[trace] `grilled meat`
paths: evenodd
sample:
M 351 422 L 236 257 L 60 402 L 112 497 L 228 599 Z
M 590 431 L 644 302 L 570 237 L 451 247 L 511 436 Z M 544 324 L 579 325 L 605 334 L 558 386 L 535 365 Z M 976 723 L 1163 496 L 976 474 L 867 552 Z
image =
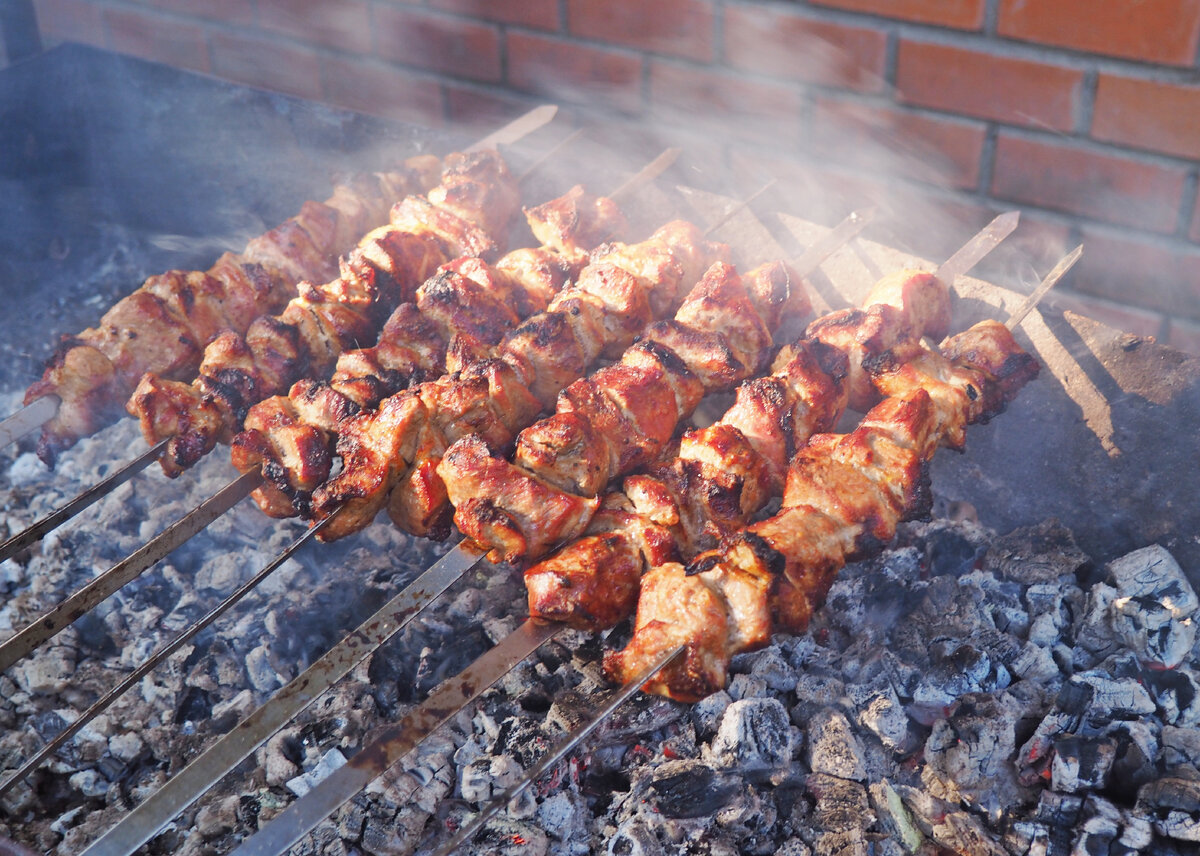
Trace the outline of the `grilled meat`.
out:
M 641 245 L 607 244 L 595 251 L 573 285 L 557 293 L 547 310 L 527 320 L 505 338 L 493 358 L 466 367 L 459 376 L 447 376 L 385 399 L 376 413 L 359 415 L 342 424 L 337 449 L 343 460 L 343 471 L 314 493 L 313 516 L 338 515 L 318 536 L 329 541 L 363 528 L 386 505 L 394 522 L 414 534 L 442 535 L 448 531 L 450 506 L 437 466 L 446 449 L 457 440 L 475 433 L 492 449 L 506 448 L 541 409 L 551 406 L 560 391 L 603 354 L 624 350 L 652 317 L 653 305 L 678 306 L 689 276 L 694 283 L 713 261 L 727 257 L 729 248 L 706 241 L 693 225 L 676 222 L 665 225 Z
M 775 289 L 757 283 L 791 279 L 781 264 L 765 265 L 742 278 L 727 263 L 712 266 L 670 320 L 650 324 L 637 344 L 625 352 L 620 361 L 566 387 L 559 397 L 556 413 L 520 432 L 512 462 L 493 455 L 479 440 L 464 440 L 448 451 L 439 470 L 455 508 L 454 522 L 467 537 L 491 551 L 493 559 L 522 562 L 538 559 L 556 545 L 580 536 L 600 506 L 599 494 L 613 478 L 649 464 L 657 458 L 706 392 L 727 389 L 762 370 L 768 360 L 773 336 L 767 322 L 781 317 Z M 794 300 L 807 306 L 807 297 L 796 289 Z M 765 298 L 762 309 L 755 298 Z
M 221 442 L 228 442 L 241 427 L 249 407 L 268 396 L 282 394 L 301 376 L 326 372 L 342 352 L 372 338 L 387 309 L 413 298 L 415 288 L 452 256 L 493 252 L 496 245 L 491 232 L 503 229 L 518 202 L 515 184 L 501 158 L 493 152 L 449 156 L 439 184 L 428 192 L 428 198 L 410 195 L 392 208 L 392 224 L 370 232 L 340 266 L 340 273 L 321 287 L 302 281 L 295 296 L 278 315 L 259 315 L 242 334 L 230 329 L 219 334 L 206 346 L 197 379 L 189 385 L 158 373 L 144 375 L 127 404 L 129 413 L 139 418 L 144 436 L 150 445 L 168 437 L 170 442 L 160 461 L 166 474 L 176 476 Z
M 578 185 L 556 200 L 524 210 L 532 231 L 547 238 L 552 246 L 514 250 L 492 265 L 476 257 L 461 257 L 444 265 L 416 291 L 416 302 L 400 304 L 388 319 L 375 346 L 343 352 L 330 382 L 305 379 L 295 382 L 287 397 L 273 396 L 250 408 L 243 431 L 231 442 L 234 465 L 244 472 L 260 465 L 268 483 L 253 493 L 262 511 L 281 518 L 307 512 L 310 493 L 328 477 L 332 464 L 332 440 L 341 421 L 363 411 L 374 410 L 382 399 L 411 385 L 459 371 L 493 354 L 504 336 L 524 315 L 547 308 L 547 303 L 587 262 L 586 241 L 599 242 L 628 228 L 623 215 L 611 200 L 590 196 Z
M 399 171 L 361 176 L 337 188 L 325 203 L 306 202 L 297 215 L 248 243 L 242 254 L 226 253 L 207 271 L 171 271 L 148 278 L 143 286 L 108 309 L 98 325 L 63 341 L 48 362 L 42 377 L 26 391 L 25 404 L 52 394 L 61 400 L 56 416 L 46 423 L 38 443 L 38 455 L 51 467 L 57 454 L 120 417 L 120 407 L 146 371 L 154 369 L 165 379 L 188 380 L 195 376 L 207 341 L 223 328 L 244 333 L 251 318 L 282 309 L 300 280 L 325 281 L 337 273 L 337 256 L 351 248 L 360 234 L 385 221 L 391 203 L 407 194 L 424 192 L 435 183 L 440 164 L 436 158 L 422 156 L 409 159 Z
M 900 521 L 927 515 L 931 501 L 927 466 L 939 444 L 960 445 L 963 426 L 991 418 L 1039 371 L 1035 360 L 1023 352 L 1003 325 L 986 321 L 944 342 L 942 354 L 931 350 L 903 363 L 868 367 L 868 373 L 889 396 L 871 409 L 857 429 L 846 435 L 818 435 L 794 456 L 789 466 L 782 508 L 777 514 L 723 540 L 718 548 L 701 554 L 686 565 L 671 562 L 650 570 L 642 580 L 634 637 L 624 650 L 606 655 L 605 670 L 612 680 L 625 681 L 667 645 L 687 643 L 686 653 L 646 687 L 682 700 L 698 700 L 724 685 L 730 656 L 765 645 L 774 631 L 803 632 L 843 563 L 866 556 L 890 541 Z M 694 612 L 677 608 L 683 602 L 698 604 Z

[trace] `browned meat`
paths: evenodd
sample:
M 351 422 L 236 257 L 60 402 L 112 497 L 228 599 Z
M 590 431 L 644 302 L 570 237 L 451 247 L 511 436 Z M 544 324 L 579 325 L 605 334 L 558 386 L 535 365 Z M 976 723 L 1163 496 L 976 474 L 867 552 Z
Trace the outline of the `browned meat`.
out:
M 58 414 L 44 426 L 38 453 L 51 466 L 57 454 L 120 416 L 120 406 L 146 371 L 155 370 L 168 379 L 189 380 L 198 369 L 204 345 L 219 328 L 244 331 L 251 318 L 281 309 L 297 282 L 306 279 L 321 281 L 336 273 L 336 259 L 366 230 L 385 221 L 391 202 L 407 193 L 424 191 L 436 181 L 436 159 L 422 157 L 410 159 L 400 171 L 360 177 L 350 185 L 339 185 L 326 203 L 307 202 L 299 214 L 272 230 L 250 241 L 241 255 L 223 254 L 206 273 L 174 271 L 149 278 L 142 288 L 115 304 L 94 327 L 64 341 L 47 365 L 44 375 L 26 391 L 26 403 L 51 394 L 62 399 Z
M 499 228 L 518 207 L 515 184 L 501 158 L 493 152 L 448 156 L 440 183 L 425 197 L 409 196 L 393 210 L 393 225 L 374 229 L 340 266 L 340 273 L 321 286 L 302 281 L 295 296 L 278 315 L 261 315 L 250 324 L 242 338 L 236 331 L 223 331 L 207 346 L 195 384 L 207 409 L 212 403 L 224 419 L 216 432 L 199 433 L 212 427 L 210 421 L 193 419 L 189 436 L 175 435 L 153 421 L 160 409 L 151 400 L 161 378 L 140 387 L 127 409 L 140 420 L 148 443 L 170 437 L 169 450 L 162 460 L 167 475 L 176 475 L 220 442 L 228 442 L 240 428 L 249 408 L 265 398 L 284 394 L 293 383 L 308 374 L 325 375 L 342 352 L 373 338 L 387 307 L 415 298 L 417 287 L 448 259 L 446 246 L 482 249 L 488 228 Z M 487 211 L 472 208 L 473 203 L 498 206 Z
M 504 450 L 515 438 L 517 431 L 530 423 L 540 408 L 553 401 L 560 390 L 617 341 L 627 344 L 648 318 L 649 303 L 677 289 L 678 277 L 702 260 L 728 257 L 728 247 L 705 241 L 693 225 L 673 223 L 659 230 L 644 244 L 605 250 L 607 256 L 623 258 L 632 271 L 607 261 L 588 264 L 576 284 L 557 294 L 547 310 L 524 323 L 499 345 L 499 362 L 519 383 L 496 384 L 486 392 L 490 402 L 477 398 L 467 375 L 422 385 L 413 391 L 424 405 L 405 427 L 413 442 L 384 441 L 384 450 L 359 451 L 356 444 L 375 442 L 375 433 L 360 424 L 339 438 L 338 449 L 343 456 L 343 471 L 314 494 L 313 514 L 321 518 L 352 502 L 355 508 L 382 508 L 388 493 L 394 494 L 388 504 L 393 521 L 412 532 L 439 534 L 447 531 L 451 508 L 438 466 L 446 449 L 458 439 L 477 434 L 490 449 Z M 340 519 L 318 536 L 329 541 L 369 523 L 367 512 L 353 511 L 353 521 Z M 370 476 L 351 471 L 360 461 L 375 468 Z M 391 454 L 410 454 L 401 461 L 391 460 Z M 647 279 L 647 274 L 667 277 L 662 281 Z M 370 497 L 365 496 L 364 482 L 370 482 Z M 498 379 L 505 375 L 497 369 L 490 369 Z
M 1005 405 L 1036 372 L 1036 366 L 1002 326 L 988 321 L 946 341 L 954 362 L 934 350 L 916 354 L 907 363 L 895 364 L 891 357 L 867 367 L 890 396 L 870 410 L 858 428 L 846 436 L 819 435 L 791 458 L 780 512 L 723 540 L 720 545 L 689 562 L 686 573 L 671 564 L 649 572 L 644 580 L 634 637 L 624 651 L 607 654 L 604 665 L 611 679 L 624 681 L 672 644 L 685 640 L 689 650 L 686 659 L 658 676 L 649 690 L 692 701 L 722 687 L 731 655 L 765 645 L 774 629 L 802 633 L 844 561 L 871 553 L 891 540 L 900 521 L 929 513 L 928 464 L 939 444 L 960 446 L 966 423 L 985 420 Z M 705 623 L 678 611 L 674 605 L 684 600 L 705 604 Z M 710 610 L 724 610 L 724 637 L 710 629 L 721 621 Z
M 725 389 L 758 371 L 767 361 L 772 337 L 751 296 L 770 289 L 750 290 L 728 263 L 712 265 L 681 304 L 665 336 L 663 321 L 650 326 L 638 345 L 626 352 L 630 357 L 571 384 L 559 396 L 556 414 L 522 431 L 512 464 L 500 462 L 475 442 L 446 455 L 438 471 L 447 487 L 458 528 L 497 559 L 519 563 L 539 559 L 549 550 L 582 534 L 597 504 L 579 506 L 579 500 L 596 497 L 613 478 L 650 463 L 663 451 L 681 421 L 691 413 L 705 391 Z M 558 515 L 550 498 L 557 491 L 558 501 L 580 507 L 579 514 Z M 773 304 L 763 313 L 772 318 L 780 315 Z M 494 493 L 506 478 L 512 489 Z M 484 470 L 489 474 L 486 485 L 479 478 Z M 507 477 L 496 475 L 499 469 L 508 469 Z M 752 280 L 770 273 L 754 272 Z

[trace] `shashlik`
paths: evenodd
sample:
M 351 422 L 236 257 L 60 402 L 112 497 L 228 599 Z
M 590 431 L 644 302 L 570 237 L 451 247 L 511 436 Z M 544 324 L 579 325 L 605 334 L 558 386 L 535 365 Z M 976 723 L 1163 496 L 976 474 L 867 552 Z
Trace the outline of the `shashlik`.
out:
M 1009 331 L 998 322 L 983 322 L 945 341 L 942 351 L 893 352 L 866 369 L 887 397 L 872 409 L 850 435 L 816 435 L 790 462 L 781 511 L 768 519 L 755 523 L 684 565 L 673 561 L 651 569 L 642 579 L 633 638 L 623 650 L 605 655 L 605 671 L 613 680 L 624 681 L 660 652 L 685 643 L 685 653 L 645 688 L 681 700 L 697 700 L 724 686 L 731 656 L 763 646 L 775 631 L 802 632 L 823 600 L 838 570 L 846 561 L 865 557 L 892 539 L 900 522 L 928 514 L 931 501 L 927 466 L 939 444 L 961 447 L 965 425 L 993 417 L 1039 369 L 1035 360 L 1020 349 Z
M 582 374 L 600 356 L 618 356 L 651 319 L 672 312 L 684 299 L 685 291 L 714 262 L 728 258 L 729 247 L 707 241 L 694 225 L 674 220 L 639 244 L 608 244 L 596 250 L 574 284 L 557 294 L 546 311 L 524 322 L 503 340 L 495 357 L 470 363 L 458 373 L 425 383 L 385 399 L 376 411 L 341 422 L 337 447 L 343 463 L 343 471 L 313 493 L 313 516 L 320 518 L 336 515 L 318 537 L 328 542 L 364 528 L 386 504 L 395 524 L 414 534 L 439 536 L 448 532 L 450 517 L 446 488 L 435 471 L 446 449 L 459 438 L 473 434 L 492 448 L 505 448 L 539 412 L 552 406 L 560 390 Z M 646 350 L 648 363 L 657 359 L 654 350 Z M 678 373 L 674 366 L 663 366 L 662 372 Z
M 120 417 L 120 404 L 130 395 L 144 372 L 153 369 L 169 379 L 191 379 L 198 369 L 205 343 L 222 328 L 244 332 L 250 319 L 283 308 L 300 280 L 326 281 L 337 273 L 337 260 L 365 231 L 385 221 L 392 203 L 407 194 L 424 192 L 436 182 L 441 163 L 435 156 L 409 158 L 400 170 L 355 176 L 349 183 L 338 185 L 326 202 L 307 201 L 296 216 L 250 241 L 241 254 L 225 253 L 206 271 L 171 271 L 149 277 L 139 289 L 115 303 L 95 326 L 63 340 L 48 361 L 42 377 L 26 390 L 25 404 L 52 395 L 60 400 L 56 415 L 44 424 L 38 443 L 38 455 L 50 466 L 61 452 Z
M 598 495 L 613 478 L 653 462 L 706 393 L 728 389 L 761 371 L 770 357 L 773 333 L 784 314 L 808 312 L 808 298 L 784 264 L 765 264 L 741 278 L 729 264 L 713 265 L 671 319 L 651 324 L 617 362 L 567 386 L 559 397 L 555 414 L 523 430 L 517 438 L 512 462 L 497 456 L 481 437 L 463 437 L 447 450 L 438 469 L 455 509 L 454 520 L 460 531 L 497 560 L 517 562 L 539 558 L 556 545 L 580 535 L 599 506 Z
M 298 380 L 286 396 L 273 396 L 249 408 L 242 431 L 232 441 L 233 464 L 244 473 L 259 466 L 268 482 L 253 494 L 260 508 L 271 517 L 288 517 L 307 511 L 310 492 L 327 479 L 332 463 L 330 443 L 342 421 L 361 412 L 373 411 L 382 399 L 414 384 L 460 370 L 472 362 L 492 355 L 505 334 L 523 318 L 546 309 L 550 301 L 586 264 L 588 249 L 626 231 L 625 217 L 611 198 L 591 196 L 578 185 L 560 198 L 525 210 L 526 219 L 542 247 L 514 249 L 492 265 L 476 257 L 462 257 L 444 265 L 416 291 L 416 302 L 400 304 L 385 323 L 375 346 L 342 352 L 331 381 Z
M 814 434 L 830 430 L 842 415 L 850 397 L 869 402 L 874 389 L 864 369 L 893 353 L 909 349 L 925 335 L 942 336 L 948 326 L 950 299 L 948 286 L 927 272 L 903 270 L 881 278 L 867 295 L 862 309 L 837 310 L 809 323 L 805 337 L 782 350 L 773 363 L 773 373 L 740 384 L 734 405 L 714 425 L 685 432 L 674 451 L 602 498 L 583 532 L 555 554 L 525 570 L 531 614 L 594 630 L 610 627 L 631 613 L 637 599 L 638 581 L 646 569 L 715 547 L 720 539 L 746 526 L 771 498 L 782 493 L 789 458 Z
M 197 379 L 190 383 L 172 380 L 168 372 L 145 373 L 126 406 L 130 414 L 138 418 L 148 444 L 169 440 L 160 462 L 168 476 L 177 475 L 239 430 L 249 407 L 267 397 L 285 392 L 293 382 L 310 373 L 324 373 L 344 350 L 372 338 L 385 313 L 399 303 L 411 301 L 418 286 L 451 257 L 493 255 L 519 202 L 515 181 L 499 155 L 494 150 L 447 156 L 439 182 L 423 196 L 410 194 L 391 208 L 391 223 L 369 232 L 331 275 L 318 280 L 327 284 L 301 283 L 295 296 L 278 315 L 261 314 L 245 328 L 245 334 L 226 329 L 206 344 Z

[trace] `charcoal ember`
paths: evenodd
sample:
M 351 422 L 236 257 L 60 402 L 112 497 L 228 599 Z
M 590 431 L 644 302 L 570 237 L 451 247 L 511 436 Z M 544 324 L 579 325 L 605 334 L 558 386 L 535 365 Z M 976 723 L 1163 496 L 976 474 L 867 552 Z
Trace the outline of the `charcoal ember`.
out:
M 826 708 L 813 716 L 807 721 L 806 760 L 811 772 L 862 782 L 866 779 L 865 754 L 862 744 L 845 714 L 837 708 Z
M 803 671 L 798 675 L 794 691 L 796 702 L 791 711 L 793 721 L 800 725 L 819 710 L 837 705 L 846 694 L 846 685 L 840 677 L 813 671 Z
M 1130 854 L 1142 852 L 1153 843 L 1153 831 L 1147 818 L 1136 813 L 1120 807 L 1108 800 L 1092 795 L 1086 799 L 1083 809 L 1083 820 L 1078 838 L 1075 843 L 1075 852 L 1092 853 Z
M 1168 772 L 1176 769 L 1185 770 L 1200 770 L 1200 728 L 1184 728 L 1168 725 L 1163 728 L 1161 736 L 1164 763 Z
M 692 722 L 698 736 L 708 739 L 715 733 L 722 717 L 734 699 L 724 690 L 719 690 L 693 705 L 690 712 Z
M 791 666 L 779 645 L 771 645 L 756 653 L 750 667 L 750 674 L 754 677 L 764 681 L 768 689 L 774 692 L 787 692 L 794 688 L 797 676 L 795 669 Z
M 1095 721 L 1118 719 L 1131 719 L 1152 714 L 1156 711 L 1156 705 L 1145 685 L 1135 677 L 1111 677 L 1099 670 L 1075 674 L 1067 681 L 1059 695 L 1058 705 L 1069 712 L 1085 715 Z
M 1102 582 L 1089 588 L 1083 610 L 1077 618 L 1073 628 L 1074 644 L 1072 651 L 1072 663 L 1075 669 L 1084 670 L 1093 668 L 1112 655 L 1122 650 L 1123 644 L 1112 626 L 1111 620 L 1112 604 L 1118 593 L 1114 587 Z
M 1144 785 L 1138 792 L 1137 808 L 1151 819 L 1157 833 L 1173 839 L 1189 842 L 1200 842 L 1200 779 L 1195 778 L 1195 771 L 1191 771 L 1191 777 L 1167 776 Z
M 620 824 L 608 841 L 607 854 L 611 856 L 667 856 L 668 851 L 664 848 L 654 830 L 641 815 L 634 815 Z
M 921 832 L 935 844 L 954 853 L 970 854 L 974 856 L 1008 856 L 1001 835 L 988 829 L 981 818 L 935 796 L 924 790 L 910 786 L 897 784 L 895 788 Z
M 955 704 L 946 718 L 935 723 L 925 745 L 926 765 L 922 772 L 922 781 L 933 795 L 947 801 L 969 804 L 996 822 L 1006 807 L 1025 801 L 1027 796 L 1017 779 L 1010 760 L 1015 752 L 1017 724 L 1025 714 L 1024 706 L 1011 694 L 974 693 L 963 696 Z
M 1132 552 L 1110 563 L 1107 567 L 1109 577 L 1116 591 L 1110 607 L 1110 616 L 1114 631 L 1145 664 L 1157 668 L 1174 668 L 1184 661 L 1196 639 L 1196 624 L 1193 619 L 1200 605 L 1195 592 L 1178 564 L 1170 553 L 1159 545 L 1152 545 Z
M 847 686 L 848 697 L 854 707 L 856 722 L 875 736 L 888 751 L 900 755 L 908 754 L 919 746 L 919 738 L 901 701 L 886 673 L 880 671 L 874 679 Z
M 1064 578 L 1073 578 L 1087 567 L 1091 560 L 1077 545 L 1070 530 L 1060 524 L 1057 520 L 1052 519 L 1031 527 L 1023 527 L 1003 536 L 993 539 L 982 560 L 983 567 L 993 571 L 1003 578 L 1030 586 L 1040 583 L 1058 583 Z
M 737 674 L 732 676 L 727 687 L 728 694 L 735 700 L 768 697 L 772 694 L 766 681 L 760 678 L 747 674 Z
M 914 690 L 911 709 L 913 716 L 920 722 L 929 725 L 945 715 L 956 700 L 968 694 L 994 692 L 1008 687 L 1011 682 L 1011 675 L 1005 666 L 987 652 L 968 643 L 953 646 L 947 653 L 936 654 L 933 664 Z
M 666 761 L 658 767 L 649 778 L 648 792 L 657 812 L 668 818 L 686 819 L 710 817 L 729 804 L 732 797 L 741 791 L 743 781 L 736 773 L 720 770 L 696 760 Z
M 1062 676 L 1059 664 L 1055 658 L 1052 650 L 1031 642 L 1026 642 L 1009 665 L 1009 669 L 1017 676 L 1027 681 L 1043 683 L 1054 681 Z
M 578 792 L 570 790 L 562 790 L 547 797 L 537 806 L 536 824 L 563 845 L 559 848 L 569 854 L 584 854 L 589 852 L 587 828 L 587 820 L 589 816 L 586 803 Z
M 788 714 L 782 703 L 775 698 L 736 700 L 726 708 L 711 744 L 712 761 L 719 767 L 738 769 L 747 774 L 782 770 L 790 765 L 797 738 L 790 723 Z
M 1105 788 L 1110 771 L 1117 754 L 1117 742 L 1110 738 L 1090 738 L 1074 736 L 1066 736 L 1055 741 L 1051 772 L 1051 786 L 1056 792 L 1077 793 L 1084 790 L 1101 790 Z
M 994 628 L 992 617 L 984 601 L 984 592 L 976 585 L 946 576 L 932 578 L 925 587 L 923 596 L 915 609 L 896 627 L 891 636 L 891 650 L 907 664 L 920 668 L 929 662 L 930 650 L 935 646 L 945 648 L 950 640 L 963 640 L 971 638 L 983 628 Z
M 1164 720 L 1168 723 L 1182 727 L 1193 727 L 1200 726 L 1200 673 L 1186 667 L 1173 670 L 1153 671 L 1146 676 L 1147 683 L 1153 691 L 1156 703 Z
M 806 785 L 815 802 L 808 832 L 814 852 L 847 854 L 868 852 L 868 831 L 876 822 L 866 789 L 859 783 L 823 774 L 814 774 L 808 778 Z
M 286 782 L 286 787 L 297 796 L 301 797 L 339 768 L 346 764 L 346 757 L 338 749 L 332 749 L 322 755 L 319 762 L 310 770 Z
M 225 834 L 235 828 L 240 800 L 239 796 L 231 795 L 224 799 L 203 807 L 197 812 L 194 823 L 195 830 L 203 839 L 212 839 Z
M 31 656 L 18 663 L 13 671 L 13 676 L 22 690 L 31 694 L 49 695 L 62 693 L 69 687 L 75 675 L 78 653 L 75 647 L 61 644 L 51 644 L 34 652 Z

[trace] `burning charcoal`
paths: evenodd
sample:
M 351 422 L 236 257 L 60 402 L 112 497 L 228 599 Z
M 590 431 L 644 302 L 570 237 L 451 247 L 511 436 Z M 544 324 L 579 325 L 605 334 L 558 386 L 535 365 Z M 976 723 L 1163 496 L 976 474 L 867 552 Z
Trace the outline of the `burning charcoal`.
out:
M 1073 852 L 1123 854 L 1140 852 L 1152 843 L 1152 830 L 1149 822 L 1144 818 L 1122 809 L 1108 801 L 1093 795 L 1086 800 L 1084 807 L 1084 822 Z
M 1168 772 L 1178 768 L 1183 769 L 1200 770 L 1200 728 L 1181 728 L 1167 725 L 1163 727 L 1162 736 L 1163 759 Z
M 876 821 L 870 806 L 866 789 L 858 783 L 822 774 L 814 774 L 807 779 L 807 788 L 816 800 L 812 818 L 813 843 L 816 853 L 850 853 L 867 852 L 866 832 Z
M 620 825 L 608 842 L 607 853 L 611 856 L 667 856 L 667 852 L 660 843 L 654 832 L 640 815 L 635 815 Z
M 796 739 L 785 708 L 776 698 L 735 701 L 726 709 L 711 745 L 713 759 L 719 766 L 739 768 L 745 772 L 780 770 L 790 764 Z
M 1164 721 L 1182 727 L 1191 727 L 1200 725 L 1200 673 L 1186 668 L 1160 671 L 1148 673 L 1148 683 L 1154 690 L 1156 702 Z
M 827 708 L 810 718 L 807 724 L 807 763 L 813 772 L 862 782 L 866 778 L 863 748 L 849 721 L 841 711 L 834 708 Z
M 1032 642 L 1026 642 L 1017 656 L 1010 665 L 1012 672 L 1026 681 L 1047 682 L 1062 675 L 1051 651 Z
M 1165 777 L 1141 787 L 1138 794 L 1138 809 L 1151 817 L 1154 827 L 1160 834 L 1180 841 L 1200 842 L 1200 781 L 1191 778 Z
M 766 697 L 772 695 L 765 680 L 746 674 L 737 674 L 732 677 L 727 688 L 728 694 L 735 700 Z
M 931 724 L 946 713 L 955 700 L 969 693 L 990 692 L 1006 688 L 1011 683 L 1011 676 L 1006 668 L 983 651 L 969 644 L 962 644 L 953 649 L 948 656 L 938 658 L 932 667 L 916 688 L 913 695 L 913 715 L 924 724 Z
M 691 715 L 697 734 L 707 739 L 715 733 L 721 718 L 734 699 L 723 689 L 692 705 Z
M 800 725 L 818 710 L 838 704 L 845 695 L 846 687 L 842 680 L 836 677 L 801 671 L 796 681 L 795 692 L 797 701 L 792 710 L 793 721 Z
M 1085 713 L 1094 720 L 1129 719 L 1154 714 L 1156 707 L 1153 700 L 1143 684 L 1133 677 L 1111 678 L 1096 671 L 1073 675 L 1064 687 L 1059 697 L 1059 706 L 1071 712 Z
M 796 681 L 796 672 L 789 664 L 781 649 L 778 645 L 771 645 L 757 653 L 751 667 L 751 675 L 764 681 L 769 689 L 776 692 L 786 692 L 794 688 Z
M 909 786 L 898 785 L 894 788 L 902 798 L 914 821 L 924 834 L 938 845 L 955 853 L 971 854 L 971 856 L 1007 856 L 999 835 L 990 832 L 979 818 L 920 789 Z
M 575 847 L 567 851 L 587 853 L 587 807 L 581 796 L 571 791 L 565 790 L 549 796 L 537 806 L 536 824 L 559 841 Z
M 1009 693 L 995 695 L 976 693 L 963 696 L 953 707 L 946 718 L 935 723 L 925 746 L 926 765 L 922 773 L 922 780 L 934 796 L 952 802 L 966 802 L 977 806 L 995 820 L 1005 807 L 1020 801 L 1023 795 L 1014 775 L 1010 761 L 1016 742 L 1016 725 L 1022 714 L 1021 706 Z
M 1200 606 L 1195 593 L 1179 565 L 1169 552 L 1156 544 L 1122 556 L 1108 565 L 1109 576 L 1117 592 L 1111 604 L 1111 619 L 1114 630 L 1145 664 L 1157 668 L 1176 668 L 1187 655 L 1196 639 L 1196 625 L 1193 618 Z
M 75 648 L 58 644 L 48 646 L 37 651 L 31 656 L 19 663 L 13 671 L 13 676 L 23 690 L 32 694 L 44 694 L 48 695 L 61 693 L 68 688 L 75 675 L 77 653 Z
M 983 560 L 983 566 L 1010 580 L 1027 585 L 1056 582 L 1065 577 L 1073 577 L 1090 563 L 1090 559 L 1076 544 L 1072 533 L 1057 521 L 1052 519 L 1036 526 L 1018 529 L 993 541 Z
M 657 768 L 650 779 L 649 792 L 657 811 L 666 817 L 683 819 L 709 817 L 728 804 L 732 796 L 741 790 L 741 778 L 735 774 L 719 771 L 697 761 L 686 760 L 682 761 L 668 761 Z
M 1096 583 L 1088 592 L 1085 608 L 1075 627 L 1075 646 L 1073 650 L 1073 665 L 1080 670 L 1093 668 L 1109 656 L 1121 649 L 1121 641 L 1112 628 L 1110 616 L 1113 601 L 1117 595 L 1117 589 L 1104 583 Z
M 859 725 L 871 731 L 886 749 L 897 754 L 907 754 L 918 747 L 918 740 L 912 729 L 909 718 L 893 686 L 885 680 L 848 687 L 848 693 L 857 710 L 856 719 Z
M 1099 790 L 1104 788 L 1117 751 L 1116 740 L 1070 736 L 1055 741 L 1051 771 L 1052 775 L 1051 786 L 1056 792 L 1077 793 L 1083 790 Z

